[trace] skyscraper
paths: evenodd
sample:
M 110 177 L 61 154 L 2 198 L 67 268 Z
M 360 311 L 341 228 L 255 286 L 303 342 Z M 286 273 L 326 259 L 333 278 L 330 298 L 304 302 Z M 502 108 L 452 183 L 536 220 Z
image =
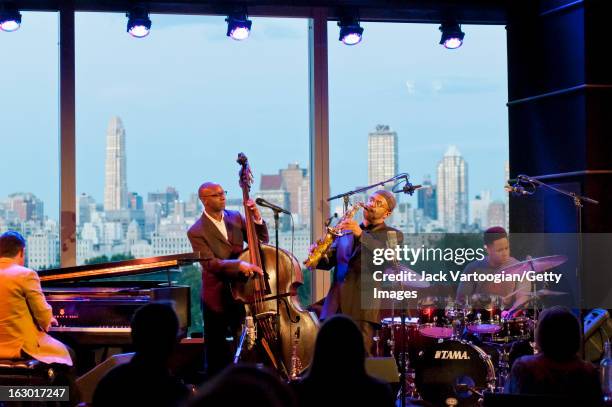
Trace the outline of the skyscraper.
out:
M 259 191 L 255 193 L 255 198 L 262 198 L 274 204 L 283 208 L 289 208 L 290 193 L 283 188 L 282 177 L 280 174 L 276 175 L 270 175 L 262 174 Z M 263 219 L 265 220 L 270 231 L 272 231 L 274 227 L 273 212 L 271 209 L 260 207 L 260 211 Z M 290 217 L 281 214 L 279 221 L 279 231 L 285 231 L 289 229 L 290 225 Z
M 368 184 L 372 184 L 386 180 L 392 177 L 398 173 L 398 141 L 397 132 L 391 131 L 389 125 L 377 125 L 374 132 L 369 133 L 368 140 Z
M 20 221 L 24 222 L 29 221 L 42 222 L 44 219 L 44 202 L 31 193 L 14 193 L 9 195 L 7 201 L 8 209 L 14 212 Z
M 286 190 L 289 194 L 289 204 L 290 208 L 286 208 L 294 214 L 298 215 L 298 220 L 300 224 L 307 224 L 309 217 L 310 204 L 309 203 L 309 178 L 307 169 L 301 168 L 298 163 L 290 163 L 287 168 L 279 170 L 282 181 L 282 189 Z
M 475 198 L 470 201 L 469 217 L 469 221 L 470 225 L 474 226 L 480 229 L 485 229 L 489 226 L 488 216 L 489 206 L 492 201 L 491 196 L 491 192 L 487 190 L 483 190 L 480 194 L 475 196 Z
M 154 202 L 160 202 L 162 210 L 161 215 L 162 217 L 166 217 L 171 213 L 174 206 L 174 202 L 179 200 L 179 194 L 175 187 L 168 186 L 165 192 L 148 192 L 147 202 L 151 203 Z
M 506 218 L 506 207 L 503 201 L 495 201 L 490 203 L 487 214 L 488 220 L 488 227 L 497 226 L 505 226 Z
M 461 232 L 463 227 L 468 224 L 468 184 L 467 175 L 468 169 L 467 164 L 455 146 L 449 146 L 441 161 L 438 163 L 437 172 L 437 197 L 438 219 L 447 232 Z
M 105 169 L 104 211 L 127 209 L 127 196 L 128 192 L 127 187 L 126 155 L 125 142 L 125 132 L 122 121 L 119 117 L 115 116 L 111 118 L 107 131 L 107 139 Z
M 428 174 L 424 176 L 424 180 L 422 183 L 422 188 L 418 189 L 417 191 L 418 209 L 422 209 L 423 215 L 433 220 L 437 219 L 437 201 L 436 186 L 432 184 L 430 175 Z

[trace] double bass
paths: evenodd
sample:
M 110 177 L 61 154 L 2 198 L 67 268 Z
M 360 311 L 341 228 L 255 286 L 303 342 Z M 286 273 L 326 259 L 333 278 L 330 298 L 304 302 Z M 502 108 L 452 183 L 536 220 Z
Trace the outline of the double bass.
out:
M 263 275 L 256 274 L 251 278 L 234 282 L 231 288 L 233 298 L 245 304 L 247 316 L 252 316 L 257 330 L 257 340 L 269 362 L 276 370 L 290 379 L 299 375 L 310 366 L 316 335 L 318 331 L 318 320 L 302 307 L 297 296 L 297 288 L 303 284 L 303 274 L 299 262 L 290 252 L 279 248 L 277 266 L 277 253 L 274 246 L 263 244 L 258 239 L 253 218 L 247 204 L 252 183 L 254 179 L 247 158 L 243 153 L 239 153 L 237 161 L 241 167 L 239 174 L 245 212 L 248 248 L 240 255 L 238 259 L 257 265 L 264 271 Z

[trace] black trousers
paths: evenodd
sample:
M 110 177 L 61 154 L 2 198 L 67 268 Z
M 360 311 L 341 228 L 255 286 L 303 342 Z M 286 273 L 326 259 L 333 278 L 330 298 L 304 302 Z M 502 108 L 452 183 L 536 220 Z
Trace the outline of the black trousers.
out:
M 227 366 L 232 363 L 236 346 L 238 336 L 241 331 L 241 327 L 244 317 L 244 310 L 242 305 L 237 304 L 229 310 L 221 313 L 213 311 L 203 305 L 203 318 L 205 345 L 205 366 L 208 377 L 214 376 Z

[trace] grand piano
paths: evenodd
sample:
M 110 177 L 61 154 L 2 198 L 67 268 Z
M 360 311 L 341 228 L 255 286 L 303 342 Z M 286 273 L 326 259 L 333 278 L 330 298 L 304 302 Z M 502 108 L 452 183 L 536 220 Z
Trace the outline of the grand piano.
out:
M 103 359 L 109 347 L 128 348 L 131 342 L 130 322 L 135 311 L 144 304 L 157 301 L 169 301 L 173 302 L 179 321 L 180 336 L 185 337 L 191 322 L 190 313 L 190 287 L 173 284 L 169 272 L 182 266 L 191 264 L 199 260 L 199 252 L 79 266 L 45 270 L 39 272 L 42 288 L 59 326 L 51 328 L 50 334 L 72 347 L 78 354 L 85 350 L 100 348 L 105 349 Z M 129 278 L 133 276 L 166 270 L 167 279 L 165 281 Z M 117 277 L 124 278 L 108 280 Z

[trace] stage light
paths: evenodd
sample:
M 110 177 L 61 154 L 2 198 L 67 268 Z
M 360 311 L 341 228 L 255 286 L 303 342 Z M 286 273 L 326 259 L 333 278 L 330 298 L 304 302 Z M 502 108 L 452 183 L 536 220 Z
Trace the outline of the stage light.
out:
M 444 22 L 439 28 L 442 33 L 440 44 L 449 49 L 454 49 L 458 48 L 462 45 L 465 34 L 466 33 L 462 32 L 459 24 L 455 22 Z
M 340 27 L 339 40 L 343 42 L 346 45 L 355 45 L 362 41 L 363 28 L 360 25 L 358 18 L 354 16 L 346 16 L 339 19 L 338 26 Z
M 15 31 L 20 28 L 21 20 L 21 15 L 14 5 L 10 4 L 5 4 L 0 7 L 0 30 L 7 32 L 11 32 Z
M 252 21 L 248 19 L 246 12 L 241 12 L 228 15 L 225 21 L 227 22 L 228 26 L 226 35 L 235 40 L 239 41 L 244 40 L 248 38 L 251 30 Z
M 141 38 L 145 37 L 149 34 L 151 26 L 151 21 L 148 14 L 147 10 L 143 7 L 135 7 L 126 14 L 128 18 L 127 28 L 127 32 L 132 36 L 137 38 Z

